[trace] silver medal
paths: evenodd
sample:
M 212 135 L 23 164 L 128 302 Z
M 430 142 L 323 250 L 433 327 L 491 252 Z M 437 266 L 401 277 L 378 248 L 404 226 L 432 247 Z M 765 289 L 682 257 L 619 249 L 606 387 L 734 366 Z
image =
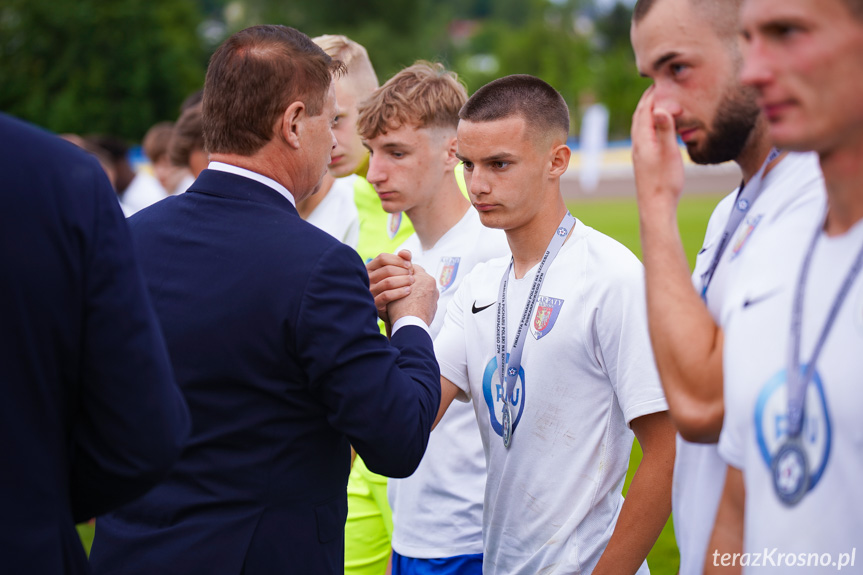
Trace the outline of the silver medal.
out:
M 786 506 L 793 507 L 801 500 L 808 490 L 810 481 L 810 476 L 808 460 L 804 449 L 800 441 L 791 439 L 787 441 L 782 445 L 773 458 L 772 465 L 772 473 L 774 490 L 781 502 Z
M 502 436 L 505 449 L 510 447 L 512 436 L 512 419 L 510 407 L 508 401 L 504 401 L 502 412 L 502 425 L 503 431 Z

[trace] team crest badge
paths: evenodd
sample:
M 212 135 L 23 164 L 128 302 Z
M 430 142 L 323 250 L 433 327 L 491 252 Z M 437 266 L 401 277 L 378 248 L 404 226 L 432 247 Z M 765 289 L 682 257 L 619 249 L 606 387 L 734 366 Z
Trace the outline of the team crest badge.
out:
M 402 219 L 402 213 L 400 212 L 389 214 L 388 221 L 388 227 L 387 229 L 389 238 L 394 239 L 399 231 Z
M 733 245 L 732 248 L 731 260 L 735 259 L 742 251 L 750 237 L 761 220 L 763 216 L 759 214 L 759 215 L 753 218 L 745 220 L 740 227 Z
M 538 298 L 535 313 L 530 330 L 535 339 L 539 340 L 551 331 L 561 310 L 564 300 L 540 295 Z
M 441 257 L 438 278 L 439 289 L 442 293 L 452 286 L 457 275 L 460 259 L 460 257 Z
M 813 379 L 807 387 L 802 431 L 799 440 L 789 441 L 788 400 L 786 370 L 782 369 L 761 388 L 755 407 L 756 438 L 759 450 L 766 468 L 773 476 L 774 487 L 777 495 L 784 504 L 792 505 L 817 486 L 829 462 L 833 438 L 833 426 L 823 385 L 819 374 L 816 369 Z M 807 366 L 801 366 L 801 372 Z

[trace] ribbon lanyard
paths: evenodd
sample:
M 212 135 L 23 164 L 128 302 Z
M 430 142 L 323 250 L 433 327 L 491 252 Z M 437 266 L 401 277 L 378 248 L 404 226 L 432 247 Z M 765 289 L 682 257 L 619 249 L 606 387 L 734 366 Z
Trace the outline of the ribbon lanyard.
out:
M 863 267 L 863 246 L 858 252 L 835 298 L 816 342 L 813 353 L 806 367 L 805 372 L 801 374 L 800 354 L 803 310 L 806 283 L 815 248 L 822 232 L 822 226 L 818 226 L 805 256 L 794 295 L 787 375 L 788 413 L 788 436 L 773 456 L 771 463 L 774 491 L 782 503 L 790 507 L 799 503 L 808 491 L 811 480 L 811 473 L 807 454 L 801 440 L 806 392 L 808 385 L 814 376 L 815 367 L 826 340 L 841 307 L 853 283 Z
M 793 438 L 799 437 L 802 432 L 803 415 L 806 390 L 814 374 L 816 363 L 841 306 L 863 266 L 863 247 L 858 253 L 837 294 L 828 314 L 827 319 L 818 338 L 811 358 L 806 367 L 805 372 L 801 375 L 800 353 L 805 285 L 815 248 L 823 228 L 819 225 L 811 242 L 802 265 L 793 304 L 791 331 L 791 340 L 788 369 L 788 413 L 789 435 Z
M 512 258 L 501 280 L 498 301 L 496 349 L 498 360 L 500 382 L 505 383 L 504 405 L 502 414 L 504 446 L 508 448 L 511 442 L 512 432 L 512 417 L 511 408 L 515 386 L 518 376 L 525 339 L 525 328 L 529 326 L 531 313 L 536 303 L 547 270 L 561 249 L 576 221 L 571 214 L 567 212 L 551 240 L 537 270 L 517 331 L 510 354 L 509 362 L 506 361 L 506 294 L 509 275 L 513 265 Z
M 735 231 L 752 206 L 763 191 L 763 181 L 767 166 L 781 154 L 779 150 L 772 148 L 766 159 L 758 171 L 748 183 L 744 185 L 737 198 L 734 209 L 730 215 L 711 264 L 707 270 L 702 275 L 702 286 L 701 297 L 706 303 L 707 290 L 722 256 L 730 241 L 731 236 Z

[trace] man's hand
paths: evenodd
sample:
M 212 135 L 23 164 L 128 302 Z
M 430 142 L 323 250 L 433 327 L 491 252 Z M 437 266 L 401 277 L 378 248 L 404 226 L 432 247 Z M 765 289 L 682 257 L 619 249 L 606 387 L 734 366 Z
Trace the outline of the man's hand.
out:
M 721 428 L 724 407 L 722 396 L 722 334 L 692 283 L 689 266 L 678 229 L 677 209 L 684 185 L 683 161 L 677 144 L 674 117 L 656 105 L 655 90 L 652 86 L 644 94 L 634 114 L 632 127 L 633 157 L 639 213 L 641 241 L 645 273 L 648 319 L 652 347 L 672 419 L 682 436 L 691 441 L 708 442 L 715 441 Z
M 632 153 L 637 195 L 640 210 L 656 207 L 666 210 L 675 210 L 682 194 L 684 183 L 684 174 L 682 157 L 677 143 L 674 119 L 668 111 L 655 106 L 654 87 L 650 86 L 644 93 L 633 116 L 631 132 L 632 142 Z
M 402 250 L 398 255 L 383 253 L 366 264 L 370 282 L 370 290 L 374 298 L 379 317 L 384 323 L 391 325 L 387 311 L 388 303 L 406 297 L 410 292 L 415 280 L 410 251 Z
M 409 290 L 406 295 L 387 304 L 387 314 L 392 326 L 402 317 L 414 316 L 423 320 L 427 325 L 431 325 L 437 310 L 437 302 L 439 295 L 436 282 L 420 265 L 412 265 L 413 273 L 413 284 L 404 289 Z

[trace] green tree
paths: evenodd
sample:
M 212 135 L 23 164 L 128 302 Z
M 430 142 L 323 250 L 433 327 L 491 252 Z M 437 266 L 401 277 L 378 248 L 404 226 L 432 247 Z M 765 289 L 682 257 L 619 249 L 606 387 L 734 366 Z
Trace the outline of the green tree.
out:
M 58 1 L 52 0 L 4 0 L 0 11 L 0 109 L 58 132 L 107 133 L 137 141 L 154 122 L 177 118 L 179 105 L 188 94 L 202 86 L 206 62 L 196 33 L 201 17 L 194 3 L 169 0 L 119 0 L 108 2 L 93 0 Z

